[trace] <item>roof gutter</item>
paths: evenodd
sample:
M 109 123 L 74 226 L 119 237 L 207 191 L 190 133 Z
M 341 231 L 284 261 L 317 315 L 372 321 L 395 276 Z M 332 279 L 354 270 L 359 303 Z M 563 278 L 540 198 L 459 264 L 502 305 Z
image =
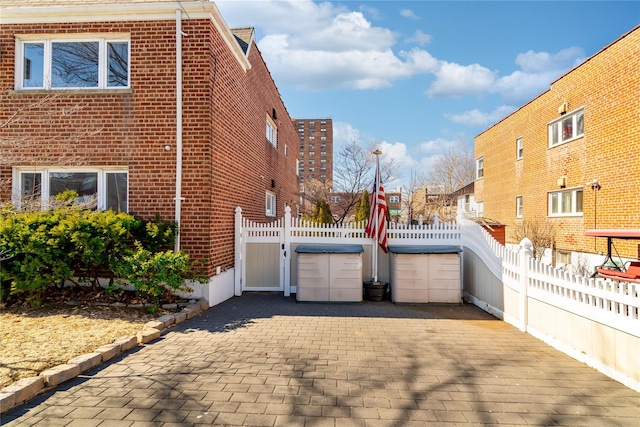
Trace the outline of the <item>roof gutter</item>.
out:
M 183 129 L 182 116 L 183 111 L 182 86 L 182 28 L 181 24 L 182 18 L 182 13 L 180 9 L 175 11 L 176 20 L 176 167 L 175 190 L 175 221 L 177 228 L 175 238 L 174 251 L 180 251 L 180 233 L 182 194 L 183 143 L 182 138 Z

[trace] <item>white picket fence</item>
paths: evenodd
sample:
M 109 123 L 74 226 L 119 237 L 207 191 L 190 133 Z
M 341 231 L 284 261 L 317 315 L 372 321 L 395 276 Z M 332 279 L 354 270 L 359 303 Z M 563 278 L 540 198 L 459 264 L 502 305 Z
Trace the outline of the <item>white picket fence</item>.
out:
M 462 263 L 463 296 L 474 304 L 574 357 L 592 366 L 635 390 L 640 391 L 640 285 L 577 276 L 541 263 L 533 258 L 531 244 L 523 240 L 519 251 L 512 250 L 500 244 L 485 230 L 474 222 L 460 218 L 456 223 L 444 223 L 413 225 L 389 223 L 388 228 L 388 245 L 455 245 L 463 248 Z M 280 253 L 271 257 L 280 264 L 276 267 L 278 284 L 259 289 L 282 291 L 288 296 L 297 289 L 291 282 L 292 247 L 300 244 L 339 245 L 359 244 L 365 248 L 365 255 L 373 257 L 373 241 L 364 233 L 364 224 L 329 225 L 311 223 L 292 217 L 291 210 L 287 206 L 284 218 L 267 224 L 257 223 L 242 217 L 242 209 L 236 208 L 236 246 L 235 291 L 237 296 L 247 289 L 243 284 L 247 277 L 247 268 L 253 261 L 247 257 L 247 248 L 253 244 L 271 244 L 271 249 Z M 379 255 L 383 261 L 386 254 L 379 251 Z M 381 281 L 389 276 L 381 273 Z

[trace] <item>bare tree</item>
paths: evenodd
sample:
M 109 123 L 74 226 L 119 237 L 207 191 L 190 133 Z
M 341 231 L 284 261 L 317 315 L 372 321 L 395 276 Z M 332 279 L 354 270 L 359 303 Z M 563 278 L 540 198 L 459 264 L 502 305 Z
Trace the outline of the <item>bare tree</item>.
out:
M 531 241 L 534 249 L 534 257 L 540 262 L 544 256 L 545 251 L 554 247 L 555 239 L 555 228 L 553 224 L 545 220 L 535 219 L 533 220 L 525 220 L 522 222 L 515 225 L 513 229 L 513 237 L 515 241 L 519 242 L 526 237 Z
M 336 197 L 335 203 L 330 203 L 335 223 L 343 223 L 351 219 L 354 213 L 355 207 L 359 203 L 363 190 L 372 188 L 375 174 L 376 157 L 373 153 L 376 147 L 376 143 L 364 147 L 358 140 L 353 140 L 341 148 L 334 157 L 334 178 L 333 182 L 328 181 L 312 180 L 305 182 L 305 189 L 303 195 L 310 205 L 314 205 L 319 200 L 326 200 L 330 202 L 332 196 Z M 396 162 L 386 157 L 383 152 L 380 159 L 381 175 L 382 183 L 391 181 L 397 178 L 399 168 Z
M 86 143 L 87 139 L 99 133 L 101 128 L 92 124 L 75 125 L 72 118 L 84 108 L 85 104 L 78 102 L 70 102 L 67 94 L 63 91 L 57 91 L 15 107 L 4 105 L 0 108 L 0 168 L 24 165 L 37 167 L 49 165 L 64 166 L 80 166 L 87 163 L 87 155 L 76 150 L 76 145 L 80 143 Z M 6 195 L 11 193 L 8 189 L 10 179 L 0 180 L 0 194 Z M 33 181 L 33 186 L 28 193 L 32 196 L 39 191 L 39 183 Z M 42 129 L 51 129 L 51 132 L 43 132 Z M 51 124 L 56 123 L 55 130 Z M 30 131 L 39 128 L 38 132 Z M 41 206 L 38 202 L 34 206 Z
M 452 145 L 445 151 L 434 165 L 429 174 L 429 183 L 439 189 L 441 194 L 449 194 L 473 182 L 475 178 L 475 165 L 472 148 L 470 148 L 464 139 L 460 139 L 456 145 Z

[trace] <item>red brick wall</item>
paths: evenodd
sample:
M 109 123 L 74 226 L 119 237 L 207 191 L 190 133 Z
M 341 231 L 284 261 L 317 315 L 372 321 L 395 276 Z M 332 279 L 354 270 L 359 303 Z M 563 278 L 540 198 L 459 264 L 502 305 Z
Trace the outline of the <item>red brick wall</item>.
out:
M 484 156 L 484 178 L 475 182 L 476 201 L 484 202 L 484 215 L 508 225 L 507 242 L 515 243 L 511 231 L 522 220 L 516 219 L 516 196 L 523 196 L 523 219 L 548 219 L 556 227 L 556 245 L 559 250 L 591 252 L 606 252 L 606 239 L 598 241 L 594 250 L 594 239 L 583 236 L 586 229 L 598 228 L 640 228 L 640 125 L 638 121 L 638 89 L 640 85 L 640 27 L 631 32 L 552 84 L 551 89 L 534 99 L 514 113 L 477 136 L 475 140 L 475 157 Z M 584 137 L 548 149 L 547 124 L 560 117 L 557 108 L 566 100 L 569 106 L 569 112 L 584 107 Z M 567 188 L 584 187 L 583 215 L 575 217 L 547 217 L 547 192 L 558 190 L 557 181 L 560 176 L 567 176 Z M 622 256 L 636 257 L 638 241 L 615 243 Z M 516 161 L 516 140 L 519 136 L 524 138 L 524 158 Z M 596 192 L 585 184 L 597 178 L 602 187 L 597 193 L 597 206 L 595 202 Z
M 195 257 L 206 260 L 210 276 L 218 265 L 225 269 L 233 266 L 234 208 L 239 205 L 251 219 L 265 220 L 265 190 L 271 189 L 271 179 L 275 180 L 278 218 L 283 215 L 284 203 L 292 203 L 297 186 L 295 163 L 298 151 L 297 137 L 283 103 L 255 45 L 251 49 L 251 69 L 245 73 L 210 20 L 184 20 L 182 25 L 187 37 L 183 38 L 183 195 L 181 227 L 181 247 Z M 48 92 L 29 93 L 14 91 L 15 34 L 40 34 L 121 32 L 130 34 L 131 64 L 130 91 L 71 91 L 46 102 L 3 130 L 3 137 L 16 141 L 23 138 L 39 149 L 23 150 L 21 160 L 0 165 L 0 179 L 10 179 L 12 166 L 27 165 L 57 166 L 64 163 L 91 166 L 127 166 L 129 171 L 129 211 L 147 217 L 157 216 L 174 221 L 176 121 L 176 55 L 175 20 L 162 21 L 19 25 L 2 25 L 0 32 L 1 59 L 0 74 L 0 124 L 17 111 L 43 99 Z M 278 148 L 273 147 L 265 138 L 265 120 L 275 107 L 278 117 Z M 10 197 L 10 186 L 2 185 L 2 201 Z M 42 150 L 51 152 L 43 159 Z

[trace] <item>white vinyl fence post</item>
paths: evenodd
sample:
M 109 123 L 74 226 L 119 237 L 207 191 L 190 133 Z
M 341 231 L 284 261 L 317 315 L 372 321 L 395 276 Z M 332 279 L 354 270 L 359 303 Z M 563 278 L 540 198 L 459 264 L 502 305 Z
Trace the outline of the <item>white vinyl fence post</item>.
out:
M 242 283 L 243 279 L 242 275 L 243 271 L 243 264 L 244 256 L 242 244 L 243 240 L 242 233 L 242 209 L 238 206 L 235 210 L 235 255 L 234 290 L 236 296 L 242 296 Z
M 533 255 L 533 246 L 530 240 L 525 237 L 520 243 L 519 259 L 520 275 L 519 273 L 520 281 L 519 306 L 520 330 L 526 333 L 528 324 L 528 288 L 529 262 Z
M 283 257 L 282 261 L 284 264 L 284 296 L 289 297 L 291 293 L 290 272 L 291 274 L 291 262 L 292 258 L 291 253 L 291 223 L 292 219 L 291 208 L 288 204 L 285 208 L 284 226 L 283 235 Z

